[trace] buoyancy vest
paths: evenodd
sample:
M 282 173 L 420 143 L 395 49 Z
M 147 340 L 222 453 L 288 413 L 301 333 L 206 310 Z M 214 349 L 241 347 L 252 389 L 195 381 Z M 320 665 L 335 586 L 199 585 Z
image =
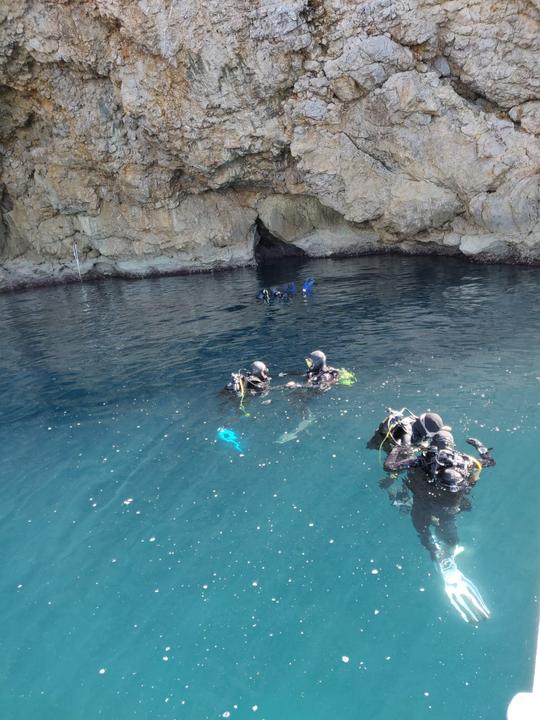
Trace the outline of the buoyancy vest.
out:
M 339 377 L 339 370 L 329 366 L 325 366 L 324 368 L 307 370 L 307 381 L 312 384 L 316 385 L 335 382 Z
M 473 464 L 470 458 L 455 450 L 449 448 L 445 448 L 437 451 L 430 451 L 425 455 L 429 481 L 436 483 L 442 488 L 453 492 L 457 492 L 466 487 L 472 468 Z

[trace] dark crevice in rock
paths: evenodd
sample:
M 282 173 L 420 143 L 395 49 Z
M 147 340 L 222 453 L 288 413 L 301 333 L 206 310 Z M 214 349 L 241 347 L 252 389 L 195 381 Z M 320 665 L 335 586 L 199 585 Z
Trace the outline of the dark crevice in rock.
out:
M 8 228 L 4 220 L 4 214 L 11 211 L 13 208 L 13 203 L 4 185 L 0 185 L 0 258 L 7 256 L 8 238 Z
M 321 55 L 326 53 L 329 43 L 328 39 L 335 21 L 330 17 L 329 11 L 324 0 L 307 0 L 307 1 L 301 13 L 309 29 L 312 39 L 310 46 L 301 49 L 300 53 L 305 60 L 311 60 Z
M 291 243 L 285 242 L 274 236 L 266 227 L 262 221 L 258 218 L 255 225 L 255 237 L 254 254 L 257 265 L 261 265 L 280 261 L 284 259 L 295 258 L 303 258 L 307 257 L 306 253 L 300 248 Z
M 360 145 L 348 132 L 342 131 L 345 136 L 360 152 L 368 156 L 375 162 L 382 166 L 386 171 L 390 172 L 394 172 L 397 168 L 397 166 L 392 167 L 389 163 L 389 158 L 387 157 L 383 159 L 383 153 L 375 153 L 373 147 L 369 151 Z
M 465 83 L 455 75 L 452 69 L 452 74 L 447 78 L 449 83 L 453 89 L 455 93 L 468 102 L 474 105 L 476 109 L 494 115 L 499 118 L 509 121 L 516 125 L 510 116 L 508 109 L 501 106 Z

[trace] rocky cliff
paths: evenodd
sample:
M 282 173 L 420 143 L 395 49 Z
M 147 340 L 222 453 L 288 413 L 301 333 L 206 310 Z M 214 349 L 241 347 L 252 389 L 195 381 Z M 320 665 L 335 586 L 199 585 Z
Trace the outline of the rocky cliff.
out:
M 102 275 L 217 268 L 252 263 L 261 234 L 316 256 L 393 250 L 460 254 L 486 260 L 539 262 L 540 3 L 535 0 L 79 0 L 5 0 L 0 7 L 1 158 L 0 286 L 74 277 L 73 247 L 76 243 L 83 273 Z

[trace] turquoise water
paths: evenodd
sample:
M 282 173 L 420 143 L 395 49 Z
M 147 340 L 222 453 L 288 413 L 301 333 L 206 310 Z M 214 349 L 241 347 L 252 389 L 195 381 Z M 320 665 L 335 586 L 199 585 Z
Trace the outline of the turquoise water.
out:
M 343 261 L 317 261 L 289 270 L 252 271 L 54 288 L 0 296 L 2 444 L 1 531 L 4 560 L 1 593 L 0 717 L 11 720 L 196 719 L 227 717 L 274 720 L 470 718 L 476 720 L 503 718 L 513 693 L 531 688 L 537 615 L 540 483 L 535 462 L 538 452 L 540 316 L 537 299 L 540 269 L 472 265 L 443 259 L 374 257 Z M 478 584 L 493 618 L 477 628 L 464 624 L 448 604 L 439 579 L 407 516 L 393 507 L 377 484 L 382 475 L 377 453 L 364 447 L 387 406 L 438 410 L 453 427 L 460 446 L 471 433 L 493 447 L 498 466 L 485 471 L 473 494 L 473 510 L 458 517 L 462 570 Z M 317 396 L 274 391 L 271 404 L 249 401 L 244 414 L 219 392 L 231 371 L 259 356 L 276 370 L 302 368 L 305 354 L 319 347 L 326 351 L 330 363 L 356 371 L 359 383 Z M 261 284 L 316 276 L 314 297 L 268 308 L 252 299 Z M 220 425 L 236 430 L 244 450 L 242 456 L 215 436 Z M 315 420 L 294 441 L 280 444 L 275 441 L 310 414 Z

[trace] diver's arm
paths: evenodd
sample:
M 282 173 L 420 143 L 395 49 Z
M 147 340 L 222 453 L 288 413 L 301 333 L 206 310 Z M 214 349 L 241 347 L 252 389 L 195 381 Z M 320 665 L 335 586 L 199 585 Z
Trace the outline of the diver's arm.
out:
M 480 458 L 480 462 L 483 468 L 487 467 L 494 466 L 496 463 L 494 459 L 490 454 L 491 448 L 486 448 L 478 439 L 474 438 L 469 438 L 465 441 L 472 446 L 478 451 Z
M 418 458 L 416 452 L 409 446 L 396 445 L 389 453 L 384 463 L 384 470 L 387 472 L 396 472 L 398 473 L 418 465 Z

